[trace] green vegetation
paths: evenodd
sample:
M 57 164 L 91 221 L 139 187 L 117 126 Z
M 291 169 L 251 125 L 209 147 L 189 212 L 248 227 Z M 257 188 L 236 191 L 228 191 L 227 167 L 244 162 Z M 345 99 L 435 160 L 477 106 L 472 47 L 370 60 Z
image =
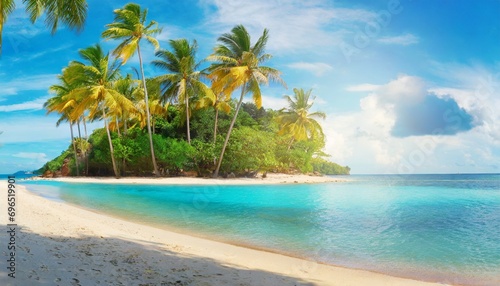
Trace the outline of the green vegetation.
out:
M 53 95 L 45 104 L 48 113 L 55 112 L 61 116 L 57 123 L 69 122 L 72 142 L 63 154 L 45 165 L 39 172 L 57 172 L 91 176 L 168 176 L 183 175 L 214 176 L 223 175 L 254 176 L 259 172 L 349 174 L 350 169 L 325 160 L 328 155 L 321 152 L 325 145 L 325 137 L 318 119 L 326 119 L 323 112 L 310 112 L 313 102 L 312 90 L 294 89 L 294 96 L 284 96 L 289 105 L 280 111 L 262 108 L 261 84 L 267 84 L 272 81 L 284 84 L 277 69 L 261 65 L 272 57 L 264 52 L 269 34 L 266 29 L 253 46 L 247 30 L 241 24 L 220 37 L 212 55 L 201 61 L 196 60 L 197 42 L 183 39 L 171 40 L 169 49 L 159 49 L 155 53 L 157 59 L 151 64 L 162 73 L 150 78 L 144 77 L 140 40 L 145 39 L 158 48 L 158 41 L 152 36 L 162 31 L 153 20 L 146 26 L 147 11 L 136 4 L 127 4 L 124 8 L 115 10 L 115 19 L 102 34 L 105 39 L 122 40 L 111 56 L 97 44 L 81 50 L 79 54 L 83 62 L 72 61 L 63 70 L 58 83 L 49 88 Z M 136 80 L 131 74 L 122 75 L 121 68 L 136 51 L 140 61 L 140 74 Z M 90 121 L 103 121 L 104 127 L 87 136 L 86 124 Z M 253 102 L 243 103 L 246 94 L 252 94 Z M 241 93 L 238 100 L 230 99 L 237 89 Z M 80 134 L 82 124 L 86 135 Z M 76 125 L 78 132 L 73 132 Z

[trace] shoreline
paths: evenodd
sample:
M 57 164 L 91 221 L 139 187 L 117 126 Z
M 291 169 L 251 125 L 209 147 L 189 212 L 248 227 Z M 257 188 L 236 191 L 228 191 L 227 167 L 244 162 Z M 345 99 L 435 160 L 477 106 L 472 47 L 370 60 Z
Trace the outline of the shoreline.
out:
M 219 242 L 156 228 L 127 221 L 65 203 L 51 201 L 30 192 L 23 186 L 19 186 L 20 215 L 18 219 L 23 235 L 28 236 L 27 242 L 34 246 L 26 245 L 18 251 L 20 259 L 30 260 L 36 246 L 43 248 L 36 251 L 41 253 L 35 260 L 44 261 L 43 266 L 47 271 L 40 271 L 35 263 L 23 263 L 25 267 L 30 264 L 34 269 L 21 269 L 16 282 L 21 281 L 30 284 L 36 278 L 51 282 L 59 281 L 63 286 L 65 281 L 79 281 L 86 284 L 104 283 L 112 277 L 118 281 L 129 281 L 130 277 L 126 274 L 143 272 L 135 282 L 149 281 L 153 283 L 160 283 L 158 275 L 144 276 L 144 273 L 168 273 L 165 281 L 183 281 L 189 284 L 166 284 L 170 285 L 232 285 L 237 282 L 253 285 L 288 285 L 295 283 L 306 285 L 444 285 L 440 284 L 395 277 L 368 271 L 351 269 L 323 264 L 270 252 Z M 65 275 L 52 271 L 58 268 L 58 258 L 77 268 L 82 265 L 76 274 L 71 271 Z M 156 260 L 167 259 L 167 263 L 161 263 L 153 266 L 148 262 L 152 256 Z M 91 259 L 89 264 L 88 257 L 111 256 L 110 263 L 104 263 L 107 259 Z M 84 275 L 87 269 L 92 272 L 103 267 L 104 276 L 95 273 Z M 173 267 L 167 265 L 181 262 L 182 267 Z M 210 274 L 214 267 L 221 273 Z M 148 257 L 141 255 L 145 250 L 149 253 Z M 117 247 L 122 251 L 109 252 Z M 43 242 L 53 245 L 52 250 Z
M 268 184 L 272 185 L 277 184 L 307 184 L 326 183 L 345 182 L 350 181 L 344 177 L 340 178 L 332 176 L 319 176 L 299 174 L 300 175 L 293 175 L 277 173 L 268 173 L 266 178 L 259 177 L 253 178 L 212 178 L 190 177 L 161 177 L 157 178 L 151 177 L 123 177 L 118 179 L 113 177 L 67 177 L 49 178 L 33 177 L 26 180 L 45 180 L 76 183 L 99 183 L 122 184 L 147 184 L 182 185 L 264 185 Z

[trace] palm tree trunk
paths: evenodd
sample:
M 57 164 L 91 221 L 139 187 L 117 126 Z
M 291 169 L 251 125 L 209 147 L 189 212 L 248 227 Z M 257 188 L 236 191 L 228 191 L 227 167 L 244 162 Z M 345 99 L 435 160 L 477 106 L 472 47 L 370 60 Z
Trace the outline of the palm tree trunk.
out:
M 120 131 L 118 118 L 115 118 L 115 122 L 118 136 L 121 137 L 121 133 Z
M 84 129 L 85 138 L 88 140 L 88 137 L 87 130 L 85 117 L 82 115 L 82 118 Z
M 114 156 L 114 150 L 113 146 L 110 132 L 108 122 L 107 124 L 106 114 L 104 106 L 102 107 L 104 122 L 108 138 L 110 149 L 111 156 L 113 169 L 114 173 L 116 178 L 120 178 L 120 176 L 118 172 Z
M 289 144 L 288 145 L 287 151 L 289 151 L 294 141 L 294 137 L 293 136 Z
M 77 125 L 79 138 L 81 138 L 80 122 L 80 119 L 77 120 Z
M 216 142 L 217 133 L 218 117 L 218 112 L 219 112 L 218 108 L 215 108 L 215 116 L 214 131 L 214 145 Z
M 88 147 L 85 153 L 85 161 L 86 167 L 85 165 L 86 170 L 85 171 L 85 175 L 88 176 L 88 169 L 89 165 L 88 150 L 89 152 Z M 86 125 L 86 121 L 84 116 L 82 114 L 82 118 L 84 129 L 85 139 L 88 144 L 88 137 Z
M 239 111 L 244 97 L 245 91 L 245 85 L 243 85 L 241 91 L 241 93 L 239 101 L 229 128 L 221 153 L 216 169 L 213 175 L 214 178 L 217 178 L 225 151 L 234 125 Z
M 75 163 L 76 167 L 77 176 L 79 176 L 79 167 L 77 155 L 77 151 L 76 144 L 74 139 L 73 128 L 73 123 L 74 122 L 70 121 L 70 127 L 71 135 L 71 139 L 74 150 Z
M 151 128 L 150 116 L 149 107 L 149 102 L 146 84 L 143 67 L 142 58 L 140 50 L 140 45 L 137 45 L 140 68 L 141 72 L 144 91 L 145 99 L 145 103 L 147 127 L 149 136 L 151 154 L 152 158 L 152 161 L 154 169 L 154 174 L 155 176 L 159 176 L 158 166 L 157 165 L 154 150 Z
M 128 135 L 127 134 L 128 129 L 127 122 L 127 116 L 124 115 L 124 118 L 122 119 L 124 123 L 124 136 Z
M 189 108 L 189 100 L 188 95 L 189 94 L 185 93 L 186 116 L 187 132 L 187 138 L 189 146 L 191 144 L 190 131 Z

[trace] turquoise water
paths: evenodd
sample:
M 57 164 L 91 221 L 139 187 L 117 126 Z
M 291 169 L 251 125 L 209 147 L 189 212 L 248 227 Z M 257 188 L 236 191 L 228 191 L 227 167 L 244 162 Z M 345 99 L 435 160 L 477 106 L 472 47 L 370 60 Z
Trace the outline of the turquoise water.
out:
M 405 277 L 447 283 L 473 285 L 500 285 L 500 175 L 426 175 L 392 176 L 381 175 L 377 176 L 347 176 L 348 182 L 305 185 L 221 186 L 165 186 L 86 184 L 34 181 L 23 182 L 31 191 L 56 200 L 61 200 L 157 226 L 163 225 L 221 240 L 275 251 L 335 265 L 364 269 Z

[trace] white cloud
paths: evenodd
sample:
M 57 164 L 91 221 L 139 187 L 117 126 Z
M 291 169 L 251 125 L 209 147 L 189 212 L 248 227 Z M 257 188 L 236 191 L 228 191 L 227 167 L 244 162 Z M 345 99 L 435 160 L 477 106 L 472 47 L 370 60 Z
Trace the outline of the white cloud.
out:
M 360 111 L 341 114 L 328 114 L 326 122 L 322 124 L 327 138 L 326 152 L 332 155 L 332 160 L 344 165 L 349 165 L 355 173 L 421 173 L 466 172 L 496 172 L 500 171 L 498 148 L 500 141 L 500 115 L 493 110 L 500 110 L 500 99 L 497 92 L 491 90 L 480 97 L 474 95 L 477 85 L 469 84 L 472 88 L 430 87 L 420 78 L 402 75 L 396 79 L 376 89 L 361 86 L 351 87 L 354 91 L 363 89 L 373 92 L 360 100 Z M 453 98 L 461 108 L 478 118 L 481 112 L 482 116 L 478 121 L 482 123 L 468 131 L 446 136 L 440 135 L 432 135 L 401 137 L 394 137 L 391 133 L 393 127 L 397 120 L 396 106 L 407 100 L 417 102 L 430 93 L 434 93 L 440 98 Z M 491 109 L 485 110 L 487 104 Z
M 278 98 L 269 96 L 263 96 L 263 100 L 262 100 L 264 108 L 270 108 L 274 110 L 279 110 L 288 106 L 288 104 L 286 100 L 282 97 Z
M 393 45 L 401 45 L 406 46 L 414 44 L 416 44 L 419 42 L 419 38 L 412 34 L 407 33 L 407 34 L 402 35 L 398 36 L 387 37 L 383 37 L 379 39 L 378 40 L 379 43 Z
M 312 63 L 304 62 L 296 62 L 288 65 L 291 68 L 300 70 L 304 70 L 308 72 L 312 73 L 319 77 L 323 75 L 328 72 L 333 70 L 332 66 L 328 64 L 319 62 Z
M 2 80 L 0 83 L 0 89 L 2 91 L 2 95 L 16 95 L 21 91 L 46 90 L 53 84 L 57 82 L 57 74 L 41 74 L 43 75 L 38 75 L 22 77 L 17 77 L 9 81 Z M 4 90 L 8 90 L 7 94 L 3 92 Z
M 216 7 L 215 11 L 207 7 L 208 20 L 206 24 L 216 35 L 227 32 L 235 25 L 243 23 L 254 39 L 261 35 L 264 28 L 268 28 L 270 32 L 268 46 L 269 50 L 290 51 L 308 50 L 312 48 L 317 49 L 321 47 L 331 47 L 340 42 L 345 34 L 345 26 L 355 23 L 368 21 L 377 15 L 367 10 L 358 9 L 338 8 L 333 7 L 332 2 L 324 0 L 304 1 L 258 0 L 254 1 L 238 0 L 202 0 L 201 3 L 208 7 Z
M 377 85 L 365 83 L 366 84 L 362 84 L 350 86 L 349 85 L 346 89 L 346 91 L 355 92 L 369 92 L 376 91 L 380 86 L 381 85 Z
M 471 67 L 462 65 L 452 64 L 435 64 L 436 70 L 438 75 L 445 76 L 450 86 L 440 86 L 431 88 L 430 91 L 442 97 L 451 97 L 463 108 L 474 117 L 477 131 L 483 134 L 485 139 L 489 139 L 489 144 L 500 144 L 500 113 L 497 111 L 500 110 L 500 73 L 491 72 L 482 67 L 476 66 Z M 445 69 L 449 72 L 444 73 Z
M 165 24 L 163 23 L 159 23 L 159 27 L 163 28 L 162 29 L 162 32 L 156 36 L 156 39 L 161 42 L 165 42 L 165 43 L 172 39 L 176 39 L 180 37 L 189 39 L 188 35 L 185 33 L 189 33 L 189 31 L 183 31 L 183 29 L 177 26 Z
M 0 105 L 0 112 L 10 112 L 28 110 L 39 110 L 43 109 L 43 104 L 47 101 L 48 97 L 43 97 L 45 98 L 40 98 L 35 100 L 21 103 L 17 104 L 7 105 Z

